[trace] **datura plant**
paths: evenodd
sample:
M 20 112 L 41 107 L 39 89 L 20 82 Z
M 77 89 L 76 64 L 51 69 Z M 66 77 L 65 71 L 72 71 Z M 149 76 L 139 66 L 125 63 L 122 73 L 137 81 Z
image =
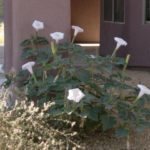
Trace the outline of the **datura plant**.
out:
M 120 48 L 127 45 L 127 42 L 121 38 L 115 36 L 116 47 L 110 56 L 103 57 L 98 55 L 88 55 L 82 47 L 74 43 L 75 39 L 79 33 L 85 31 L 81 28 L 76 26 L 71 26 L 74 31 L 72 42 L 63 42 L 65 34 L 61 32 L 50 33 L 50 41 L 44 37 L 40 36 L 39 30 L 44 29 L 44 24 L 36 21 L 32 24 L 35 29 L 35 34 L 21 43 L 22 49 L 22 55 L 21 57 L 25 63 L 22 67 L 15 79 L 19 87 L 24 87 L 28 101 L 32 101 L 36 107 L 43 108 L 48 103 L 50 102 L 54 104 L 44 113 L 46 113 L 54 117 L 59 117 L 64 118 L 68 117 L 70 121 L 76 121 L 76 129 L 89 130 L 93 131 L 97 130 L 101 132 L 104 131 L 114 131 L 115 135 L 119 137 L 127 136 L 132 131 L 141 131 L 150 125 L 149 119 L 150 111 L 147 105 L 149 101 L 150 90 L 142 84 L 134 87 L 129 84 L 129 77 L 126 76 L 126 69 L 131 56 L 129 55 L 125 58 L 117 57 L 117 53 Z

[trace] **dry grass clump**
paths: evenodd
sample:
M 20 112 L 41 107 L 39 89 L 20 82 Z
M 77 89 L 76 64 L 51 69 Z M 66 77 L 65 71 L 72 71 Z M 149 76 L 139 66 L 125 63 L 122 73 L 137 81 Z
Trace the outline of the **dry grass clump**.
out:
M 15 107 L 12 109 L 13 110 L 0 112 L 0 138 L 1 136 L 0 144 L 0 148 L 1 150 L 5 149 L 12 150 L 21 150 L 25 149 L 32 150 L 39 150 L 60 149 L 64 150 L 69 149 L 75 149 L 80 148 L 80 144 L 79 146 L 74 140 L 77 135 L 77 132 L 72 131 L 72 129 L 75 124 L 75 122 L 71 122 L 67 120 L 64 120 L 60 118 L 53 118 L 49 116 L 49 115 L 45 113 L 53 104 L 54 103 L 45 104 L 45 105 L 41 111 L 38 107 L 34 107 L 33 103 L 28 104 L 24 101 L 18 102 L 16 101 Z

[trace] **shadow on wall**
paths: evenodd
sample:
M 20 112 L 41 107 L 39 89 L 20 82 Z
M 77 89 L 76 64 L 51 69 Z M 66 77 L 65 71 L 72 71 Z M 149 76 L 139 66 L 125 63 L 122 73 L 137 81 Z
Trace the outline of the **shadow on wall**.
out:
M 79 35 L 76 41 L 76 42 L 89 43 L 99 43 L 100 39 L 100 5 L 100 0 L 71 0 L 71 24 L 73 25 L 77 25 L 82 27 L 86 31 L 83 33 Z

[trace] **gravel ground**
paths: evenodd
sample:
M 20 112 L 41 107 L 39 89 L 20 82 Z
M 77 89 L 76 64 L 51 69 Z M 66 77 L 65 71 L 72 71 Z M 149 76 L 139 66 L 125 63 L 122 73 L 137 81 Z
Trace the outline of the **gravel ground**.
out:
M 129 147 L 131 148 L 127 148 L 127 140 L 126 138 L 118 139 L 117 138 L 99 135 L 95 135 L 90 137 L 90 138 L 85 141 L 85 144 L 82 144 L 85 146 L 85 150 L 150 150 L 150 130 L 146 130 L 144 133 L 140 134 L 136 134 L 134 133 L 130 136 L 129 141 Z
M 133 80 L 131 82 L 133 85 L 140 84 L 138 83 L 143 84 L 150 88 L 150 69 L 141 69 L 135 68 L 137 69 L 133 68 L 132 69 L 128 69 L 127 71 L 127 75 Z

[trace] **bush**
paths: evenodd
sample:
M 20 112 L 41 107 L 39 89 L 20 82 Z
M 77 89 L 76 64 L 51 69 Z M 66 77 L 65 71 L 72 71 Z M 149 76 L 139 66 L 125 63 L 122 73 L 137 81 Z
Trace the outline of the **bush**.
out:
M 49 102 L 54 104 L 44 113 L 56 118 L 60 117 L 62 120 L 68 118 L 71 122 L 76 122 L 75 129 L 87 131 L 113 131 L 117 137 L 121 137 L 128 136 L 131 130 L 137 131 L 141 131 L 150 125 L 149 120 L 150 111 L 146 104 L 149 102 L 149 97 L 145 93 L 149 95 L 149 90 L 147 87 L 147 92 L 143 93 L 142 87 L 138 96 L 138 88 L 128 85 L 126 81 L 130 81 L 129 80 L 125 73 L 129 60 L 130 56 L 129 54 L 125 59 L 116 56 L 117 52 L 121 46 L 126 46 L 127 44 L 122 38 L 115 38 L 117 45 L 112 55 L 104 57 L 101 56 L 87 55 L 81 46 L 74 44 L 75 37 L 77 36 L 78 32 L 84 32 L 78 27 L 73 27 L 75 33 L 72 42 L 68 43 L 60 43 L 64 35 L 63 33 L 54 33 L 50 35 L 55 41 L 50 43 L 46 38 L 39 35 L 39 28 L 36 28 L 34 23 L 33 27 L 36 29 L 36 33 L 30 38 L 23 41 L 21 45 L 23 49 L 22 56 L 23 61 L 28 62 L 22 66 L 22 70 L 20 70 L 15 79 L 19 88 L 24 87 L 28 101 L 33 101 L 35 106 L 41 109 Z
M 33 103 L 27 103 L 27 102 L 22 100 L 22 101 L 17 102 L 14 108 L 15 109 L 9 110 L 11 111 L 0 112 L 0 138 L 1 136 L 0 145 L 0 149 L 13 149 L 17 150 L 28 149 L 44 150 L 55 149 L 60 149 L 64 150 L 70 148 L 81 148 L 79 144 L 76 142 L 77 136 L 78 138 L 78 133 L 72 130 L 76 122 L 72 122 L 66 119 L 64 120 L 58 117 L 54 118 L 47 114 L 45 114 L 45 111 L 53 105 L 52 103 L 48 103 L 43 109 L 39 110 L 39 108 L 35 107 L 34 107 Z

